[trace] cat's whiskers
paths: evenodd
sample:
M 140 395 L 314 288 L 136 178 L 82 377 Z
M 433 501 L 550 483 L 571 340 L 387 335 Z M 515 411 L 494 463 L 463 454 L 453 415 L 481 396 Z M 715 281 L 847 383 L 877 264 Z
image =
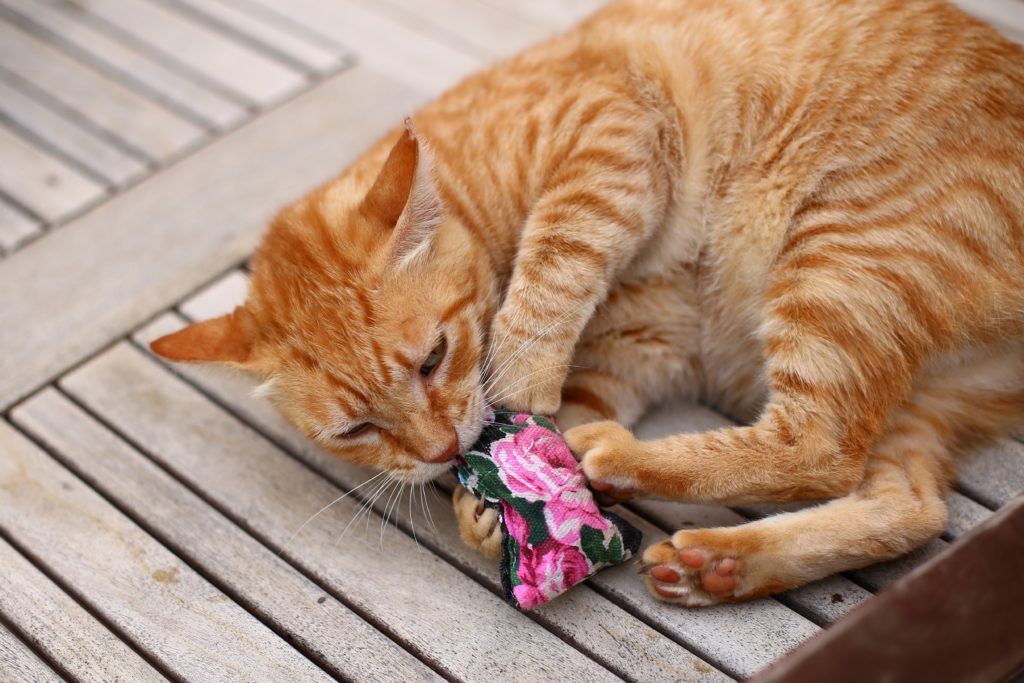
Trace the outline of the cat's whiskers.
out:
M 514 364 L 549 332 L 557 326 L 561 324 L 576 311 L 565 311 L 553 321 L 532 335 L 517 351 L 513 356 L 505 360 L 500 367 L 496 369 L 490 375 L 484 386 L 485 395 L 506 374 L 510 371 Z
M 554 364 L 539 368 L 518 379 L 507 387 L 500 395 L 487 397 L 489 404 L 494 405 L 507 398 L 514 392 L 519 391 L 518 386 L 535 375 L 557 369 L 575 369 L 581 367 L 573 364 Z
M 369 478 L 362 483 L 346 492 L 326 505 L 302 523 L 286 540 L 277 554 L 280 557 L 294 539 L 305 527 L 330 508 L 351 494 L 383 476 L 388 473 L 382 471 L 377 474 Z
M 362 501 L 362 506 L 360 507 L 335 541 L 335 546 L 339 545 L 349 530 L 360 517 L 368 513 L 377 497 L 394 482 L 393 476 L 388 472 L 385 471 L 381 473 L 386 475 L 384 480 L 378 483 L 376 487 L 370 495 Z

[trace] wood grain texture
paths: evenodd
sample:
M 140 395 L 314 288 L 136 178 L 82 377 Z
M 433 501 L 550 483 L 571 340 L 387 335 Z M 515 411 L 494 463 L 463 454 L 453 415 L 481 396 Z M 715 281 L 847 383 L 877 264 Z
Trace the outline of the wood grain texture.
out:
M 192 121 L 220 130 L 233 126 L 248 115 L 243 104 L 189 79 L 143 50 L 118 40 L 90 22 L 83 21 L 81 16 L 64 4 L 31 0 L 0 0 L 0 5 L 15 13 L 24 22 L 47 35 L 78 56 L 83 61 L 97 65 L 108 73 L 188 116 Z
M 262 9 L 299 23 L 310 30 L 319 32 L 348 47 L 357 54 L 360 62 L 408 86 L 427 93 L 436 94 L 483 66 L 482 61 L 454 48 L 430 35 L 426 35 L 416 26 L 410 26 L 389 15 L 383 14 L 354 0 L 292 0 L 285 11 L 282 6 L 272 0 L 250 0 Z
M 404 534 L 389 535 L 381 542 L 349 534 L 341 545 L 338 537 L 360 507 L 329 482 L 271 444 L 150 359 L 128 345 L 118 344 L 63 379 L 60 385 L 145 450 L 164 467 L 217 506 L 224 514 L 361 612 L 372 614 L 377 622 L 447 674 L 474 680 L 513 676 L 527 680 L 611 680 L 617 677 L 501 601 L 498 597 Z M 304 526 L 314 512 L 300 502 L 309 501 L 318 508 L 337 499 L 335 504 Z M 453 596 L 457 596 L 459 610 L 451 609 Z M 465 638 L 472 637 L 473 647 L 467 649 Z M 369 525 L 380 525 L 374 513 Z
M 723 675 L 705 662 L 585 586 L 581 586 L 552 603 L 532 612 L 538 621 L 575 644 L 579 649 L 638 680 L 723 680 Z M 290 452 L 342 488 L 348 490 L 356 488 L 372 474 L 322 451 L 287 425 L 266 401 L 249 396 L 252 383 L 240 376 L 206 372 L 194 366 L 179 366 L 174 368 L 245 420 L 256 425 Z M 415 496 L 408 494 L 391 506 L 390 516 L 406 533 L 496 592 L 500 592 L 500 582 L 496 564 L 464 545 L 452 518 L 449 484 L 441 495 L 421 489 Z M 172 315 L 164 315 L 132 336 L 143 346 L 156 337 L 179 329 L 186 321 Z M 383 517 L 388 502 L 386 498 L 377 500 L 375 508 Z M 312 514 L 320 508 L 316 502 L 309 502 L 307 511 Z M 358 525 L 350 533 L 366 534 L 368 530 Z M 224 300 L 224 306 L 234 306 L 230 300 Z
M 251 103 L 265 105 L 273 103 L 304 86 L 306 81 L 300 72 L 161 3 L 148 0 L 91 0 L 83 9 L 138 40 L 147 44 L 170 60 L 182 64 L 208 82 L 216 85 L 224 92 L 241 96 Z
M 0 20 L 0 66 L 24 81 L 30 83 L 112 135 L 153 159 L 162 159 L 181 152 L 204 137 L 202 130 L 111 78 L 87 67 L 40 39 Z
M 86 128 L 67 118 L 5 82 L 0 81 L 0 114 L 24 130 L 29 132 L 104 180 L 108 185 L 123 186 L 140 177 L 147 171 L 145 162 L 118 148 Z
M 355 680 L 368 671 L 392 680 L 439 680 L 432 671 L 231 522 L 52 388 L 48 388 L 13 411 L 13 420 L 42 441 L 89 484 L 114 501 L 138 523 L 159 536 L 162 543 L 205 573 L 245 606 L 334 675 Z
M 0 291 L 19 291 L 19 297 L 4 302 L 4 323 L 0 328 L 0 358 L 4 358 L 4 372 L 0 373 L 0 407 L 10 405 L 64 369 L 251 254 L 270 214 L 285 202 L 337 172 L 367 144 L 422 100 L 423 96 L 359 66 L 328 79 L 301 96 L 126 193 L 117 196 L 54 235 L 8 257 L 0 270 Z M 252 163 L 272 157 L 274 164 Z
M 427 33 L 457 49 L 479 59 L 490 61 L 496 58 L 511 56 L 531 44 L 555 35 L 556 31 L 553 27 L 505 7 L 477 2 L 467 2 L 460 0 L 433 0 L 429 3 L 423 3 L 416 0 L 359 0 L 368 9 L 418 25 L 422 33 Z
M 228 313 L 243 302 L 248 288 L 248 277 L 241 269 L 235 269 L 212 283 L 184 301 L 178 306 L 179 310 L 191 320 L 204 320 Z
M 19 210 L 0 200 L 0 254 L 13 251 L 21 245 L 42 233 L 42 224 Z
M 62 681 L 60 677 L 32 652 L 20 639 L 0 623 L 0 678 L 11 681 L 22 681 L 32 683 L 40 683 L 52 681 Z
M 166 680 L 163 676 L 6 542 L 0 539 L 0 612 L 34 648 L 67 673 L 81 680 L 121 681 L 128 683 Z
M 104 187 L 28 141 L 6 126 L 0 125 L 0 153 L 5 161 L 0 166 L 0 189 L 16 198 L 28 208 L 48 222 L 58 222 L 100 199 L 105 193 Z
M 291 679 L 324 680 L 327 675 L 188 567 L 40 449 L 5 424 L 0 424 L 0 450 L 7 456 L 0 460 L 0 527 L 21 546 L 40 557 L 42 562 L 88 603 L 90 609 L 112 623 L 169 670 L 187 679 L 208 679 L 212 677 L 269 680 Z
M 301 36 L 291 29 L 289 24 L 269 21 L 257 13 L 247 12 L 244 7 L 228 0 L 172 0 L 176 4 L 187 8 L 211 23 L 226 30 L 246 37 L 278 55 L 282 61 L 304 71 L 316 74 L 325 74 L 338 69 L 344 59 L 345 51 L 335 46 L 329 46 L 310 39 L 309 35 Z

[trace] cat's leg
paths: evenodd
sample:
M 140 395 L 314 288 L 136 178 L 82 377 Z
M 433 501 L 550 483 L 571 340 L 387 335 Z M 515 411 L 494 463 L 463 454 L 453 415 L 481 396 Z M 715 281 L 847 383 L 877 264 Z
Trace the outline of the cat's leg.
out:
M 613 420 L 627 426 L 634 424 L 652 404 L 671 396 L 696 400 L 700 389 L 701 367 L 695 342 L 699 337 L 699 312 L 695 303 L 696 289 L 693 267 L 680 266 L 674 270 L 618 283 L 587 325 L 576 348 L 572 369 L 563 387 L 561 407 L 556 415 L 556 423 L 564 431 L 584 423 L 606 420 Z
M 927 286 L 941 293 L 940 275 L 924 269 L 896 276 L 885 269 L 840 258 L 827 246 L 780 261 L 767 285 L 760 334 L 770 391 L 769 402 L 754 425 L 640 442 L 619 424 L 608 422 L 579 426 L 566 434 L 588 477 L 600 484 L 694 502 L 732 503 L 832 498 L 850 493 L 862 478 L 869 445 L 882 434 L 894 409 L 910 395 L 914 377 L 963 313 L 955 310 L 954 298 L 927 294 Z
M 925 423 L 909 418 L 879 445 L 868 460 L 864 480 L 854 493 L 844 498 L 798 512 L 784 513 L 735 527 L 678 531 L 671 539 L 649 547 L 642 558 L 647 566 L 646 584 L 655 597 L 691 607 L 759 597 L 789 589 L 837 573 L 900 556 L 941 533 L 946 523 L 945 478 L 941 464 L 946 454 L 937 436 Z
M 679 531 L 669 540 L 650 547 L 643 558 L 650 568 L 647 583 L 652 592 L 663 599 L 693 605 L 750 598 L 791 588 L 839 572 L 893 558 L 922 544 L 942 531 L 946 517 L 944 496 L 955 475 L 954 458 L 983 440 L 1015 430 L 1024 416 L 1024 350 L 1019 343 L 1002 349 L 987 349 L 970 358 L 954 359 L 939 371 L 918 380 L 909 403 L 896 411 L 886 435 L 872 447 L 861 484 L 850 496 L 813 508 L 778 515 L 736 527 Z
M 560 406 L 561 390 L 573 358 L 574 347 L 597 306 L 607 297 L 611 284 L 663 221 L 670 192 L 670 178 L 679 161 L 665 146 L 674 133 L 667 133 L 665 117 L 621 94 L 613 98 L 597 92 L 591 102 L 581 100 L 577 105 L 579 117 L 592 110 L 566 138 L 565 152 L 554 155 L 560 160 L 545 184 L 547 188 L 534 205 L 524 227 L 508 289 L 492 325 L 488 396 L 495 405 L 542 414 L 554 414 Z

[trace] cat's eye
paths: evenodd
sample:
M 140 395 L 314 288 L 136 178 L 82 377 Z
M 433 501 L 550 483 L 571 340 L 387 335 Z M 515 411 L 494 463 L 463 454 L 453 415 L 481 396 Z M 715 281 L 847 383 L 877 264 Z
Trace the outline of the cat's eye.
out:
M 337 438 L 347 438 L 357 436 L 364 433 L 370 429 L 372 425 L 368 421 L 355 426 L 347 431 L 338 433 L 334 436 Z
M 447 346 L 446 339 L 442 336 L 440 341 L 427 357 L 420 368 L 420 374 L 425 377 L 430 375 L 435 368 L 441 363 L 445 355 Z

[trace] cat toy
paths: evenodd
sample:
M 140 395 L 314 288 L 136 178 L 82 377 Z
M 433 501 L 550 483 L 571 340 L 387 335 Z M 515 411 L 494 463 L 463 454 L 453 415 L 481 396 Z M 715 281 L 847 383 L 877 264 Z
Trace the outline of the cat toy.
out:
M 516 608 L 531 609 L 544 604 L 602 569 L 616 565 L 634 556 L 640 546 L 641 532 L 620 517 L 599 507 L 566 443 L 554 423 L 548 418 L 511 411 L 496 411 L 474 446 L 456 461 L 454 469 L 462 485 L 487 506 L 497 509 L 502 531 L 501 577 L 506 600 Z

